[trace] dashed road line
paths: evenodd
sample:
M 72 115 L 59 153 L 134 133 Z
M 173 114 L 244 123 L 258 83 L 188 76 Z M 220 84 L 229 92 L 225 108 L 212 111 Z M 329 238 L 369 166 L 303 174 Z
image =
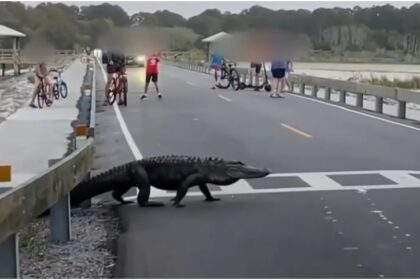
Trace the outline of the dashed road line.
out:
M 290 94 L 288 95 L 297 98 L 305 99 L 305 100 L 322 104 L 328 106 L 343 110 L 351 113 L 367 117 L 378 120 L 384 122 L 413 130 L 420 131 L 420 128 L 397 122 L 389 120 L 384 118 L 371 115 L 367 113 L 361 112 L 351 109 L 338 105 L 333 104 L 320 100 L 311 98 L 311 97 L 294 94 Z
M 218 94 L 219 97 L 224 100 L 228 102 L 231 102 L 232 100 L 220 94 Z
M 288 125 L 284 123 L 281 123 L 281 126 L 297 134 L 306 138 L 312 138 L 313 136 L 307 133 L 292 126 Z

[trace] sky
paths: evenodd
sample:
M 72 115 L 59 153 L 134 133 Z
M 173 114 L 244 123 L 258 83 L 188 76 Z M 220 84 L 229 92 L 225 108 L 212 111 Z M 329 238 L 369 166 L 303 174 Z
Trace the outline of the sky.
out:
M 121 6 L 129 15 L 131 15 L 140 11 L 147 12 L 153 12 L 166 9 L 181 15 L 187 18 L 191 17 L 200 13 L 207 9 L 213 9 L 217 8 L 223 12 L 228 11 L 232 13 L 237 13 L 254 5 L 258 5 L 275 10 L 283 9 L 288 10 L 304 9 L 313 10 L 321 7 L 328 8 L 338 7 L 349 8 L 353 8 L 354 6 L 369 7 L 376 5 L 384 5 L 388 3 L 398 8 L 405 6 L 409 7 L 419 1 L 190 1 L 107 1 L 49 1 L 63 3 L 69 5 L 97 5 L 103 3 L 108 3 Z M 31 2 L 23 1 L 24 4 L 35 6 L 43 1 L 35 1 Z

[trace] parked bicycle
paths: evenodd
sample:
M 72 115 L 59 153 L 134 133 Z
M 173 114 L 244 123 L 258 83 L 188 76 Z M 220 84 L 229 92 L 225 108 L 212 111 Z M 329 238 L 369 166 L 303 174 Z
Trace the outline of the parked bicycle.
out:
M 58 75 L 54 77 L 55 82 L 53 86 L 53 94 L 55 98 L 55 99 L 59 100 L 60 96 L 64 99 L 66 98 L 68 94 L 68 90 L 67 85 L 61 76 L 62 70 L 52 69 L 51 72 L 56 72 L 57 74 Z
M 49 107 L 51 106 L 53 102 L 53 98 L 51 99 L 50 99 L 47 97 L 48 87 L 45 82 L 44 77 L 41 81 L 41 82 L 38 87 L 37 98 L 39 108 L 41 108 L 41 110 L 44 106 L 45 104 L 48 108 Z
M 221 69 L 221 81 L 219 85 L 218 86 L 219 88 L 226 89 L 230 86 L 236 91 L 239 89 L 240 85 L 240 77 L 238 72 L 236 69 L 236 63 L 232 63 L 230 62 L 226 64 L 226 63 L 227 62 L 223 61 Z
M 123 94 L 123 100 L 124 106 L 127 106 L 127 84 L 125 76 L 125 73 L 123 73 L 119 71 L 116 71 L 112 76 L 112 80 L 110 85 L 108 94 L 107 96 L 109 104 L 113 104 L 117 98 L 117 95 L 119 95 Z

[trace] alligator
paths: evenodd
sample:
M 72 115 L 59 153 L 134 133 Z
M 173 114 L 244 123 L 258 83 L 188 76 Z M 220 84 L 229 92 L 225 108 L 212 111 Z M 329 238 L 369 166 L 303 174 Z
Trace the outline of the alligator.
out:
M 271 173 L 267 168 L 258 168 L 246 165 L 239 161 L 228 161 L 218 158 L 205 158 L 186 156 L 171 155 L 169 156 L 157 156 L 134 161 L 115 167 L 78 185 L 70 192 L 72 206 L 76 206 L 90 198 L 107 192 L 112 190 L 112 197 L 122 204 L 133 203 L 130 201 L 126 201 L 122 197 L 133 186 L 138 188 L 137 204 L 141 207 L 163 206 L 164 204 L 159 202 L 149 201 L 151 186 L 163 190 L 172 191 L 176 191 L 176 196 L 172 199 L 174 207 L 183 207 L 181 201 L 191 187 L 198 186 L 205 197 L 205 201 L 218 201 L 219 199 L 213 197 L 211 194 L 207 184 L 226 186 L 234 183 L 241 179 L 258 178 L 264 177 Z

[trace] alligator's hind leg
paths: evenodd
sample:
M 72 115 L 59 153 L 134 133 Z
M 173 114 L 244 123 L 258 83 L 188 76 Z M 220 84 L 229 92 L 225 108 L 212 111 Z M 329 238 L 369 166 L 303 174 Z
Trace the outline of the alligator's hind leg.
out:
M 134 177 L 139 190 L 139 192 L 137 198 L 138 205 L 141 207 L 157 207 L 164 206 L 164 204 L 159 202 L 153 202 L 149 201 L 150 193 L 150 184 L 148 178 L 147 173 L 143 168 L 138 166 L 133 171 L 133 177 Z
M 215 198 L 212 196 L 210 191 L 206 184 L 200 184 L 199 187 L 200 191 L 203 193 L 206 198 L 205 201 L 218 201 L 221 199 L 219 198 Z
M 130 185 L 128 186 L 115 188 L 112 192 L 112 197 L 116 200 L 120 202 L 122 204 L 126 204 L 135 203 L 132 201 L 127 201 L 122 198 L 123 195 L 130 190 L 131 186 Z

